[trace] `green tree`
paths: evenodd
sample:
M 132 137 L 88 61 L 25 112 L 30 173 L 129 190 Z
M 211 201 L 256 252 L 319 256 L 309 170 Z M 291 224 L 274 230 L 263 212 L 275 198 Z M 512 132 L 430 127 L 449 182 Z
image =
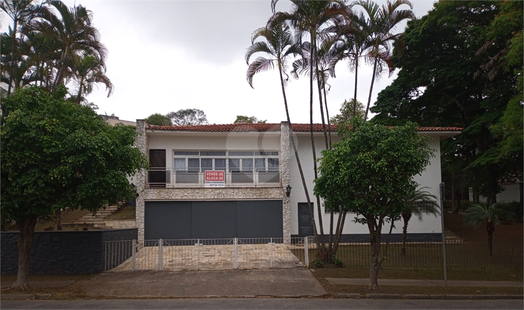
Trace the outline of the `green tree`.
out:
M 237 117 L 235 121 L 234 120 L 235 125 L 237 123 L 266 123 L 266 120 L 260 120 L 254 116 L 248 117 L 249 116 L 237 115 Z
M 35 6 L 32 4 L 33 0 L 5 0 L 0 3 L 0 9 L 6 13 L 13 21 L 13 27 L 11 33 L 11 45 L 9 50 L 10 52 L 9 72 L 9 77 L 7 94 L 11 94 L 12 83 L 14 74 L 15 62 L 15 55 L 17 48 L 17 39 L 16 37 L 19 31 L 19 26 L 24 25 L 33 17 Z
M 77 94 L 75 100 L 78 104 L 87 102 L 86 96 L 92 92 L 93 86 L 96 83 L 101 83 L 105 85 L 108 92 L 108 97 L 111 95 L 114 87 L 110 79 L 105 74 L 106 68 L 105 64 L 100 62 L 100 59 L 92 55 L 83 53 L 79 56 L 74 54 L 73 58 L 74 78 L 77 85 Z
M 401 216 L 403 220 L 403 237 L 402 242 L 401 255 L 406 255 L 407 227 L 412 215 L 416 215 L 421 222 L 423 218 L 423 214 L 432 214 L 436 216 L 440 213 L 439 210 L 440 208 L 437 202 L 437 197 L 426 190 L 426 186 L 422 188 L 418 188 L 408 194 L 406 198 L 404 206 L 401 212 Z
M 384 5 L 379 9 L 377 4 L 369 0 L 361 0 L 356 2 L 356 5 L 361 6 L 367 15 L 366 23 L 369 25 L 364 29 L 369 29 L 370 33 L 367 34 L 370 46 L 367 57 L 373 64 L 373 70 L 368 99 L 365 112 L 364 119 L 367 120 L 368 112 L 369 111 L 375 78 L 382 72 L 384 63 L 389 66 L 389 57 L 390 45 L 392 41 L 395 42 L 401 33 L 391 33 L 399 23 L 407 19 L 414 19 L 416 18 L 412 10 L 412 4 L 407 0 L 401 0 L 387 1 L 387 5 Z M 409 6 L 409 10 L 397 10 L 402 6 Z
M 354 99 L 349 101 L 345 100 L 342 104 L 340 109 L 340 113 L 331 118 L 331 122 L 335 124 L 339 124 L 348 123 L 353 117 L 357 117 L 360 119 L 364 119 L 364 107 L 362 103 L 358 101 L 355 103 Z M 357 111 L 355 116 L 354 111 Z
M 522 30 L 522 18 L 518 19 L 519 14 L 510 14 L 512 22 L 497 23 L 495 28 L 494 22 L 509 2 L 491 1 L 441 1 L 425 16 L 418 20 L 409 21 L 407 29 L 395 45 L 394 58 L 396 67 L 400 69 L 397 79 L 378 95 L 377 103 L 370 111 L 378 113 L 372 121 L 383 124 L 395 125 L 413 121 L 423 126 L 451 126 L 464 128 L 463 133 L 442 143 L 443 169 L 449 171 L 444 165 L 453 162 L 457 173 L 469 172 L 472 176 L 469 183 L 475 192 L 487 197 L 487 204 L 496 203 L 496 195 L 500 190 L 499 181 L 522 177 L 522 149 L 515 148 L 511 155 L 501 156 L 500 146 L 504 136 L 493 131 L 493 125 L 498 124 L 513 98 L 519 97 L 518 74 L 513 70 L 495 70 L 504 50 L 519 36 L 512 36 Z M 522 119 L 522 110 L 511 109 L 512 122 Z M 522 14 L 522 5 L 513 3 L 515 12 Z M 496 36 L 492 33 L 496 27 L 504 35 Z M 522 65 L 517 64 L 513 69 L 522 70 Z M 518 128 L 507 124 L 503 128 Z
M 13 287 L 28 288 L 29 255 L 33 239 L 35 226 L 38 218 L 52 215 L 60 208 L 81 208 L 94 212 L 104 205 L 118 203 L 132 197 L 136 193 L 126 177 L 134 175 L 139 169 L 147 168 L 147 160 L 134 145 L 135 130 L 129 126 L 111 126 L 107 124 L 88 107 L 64 100 L 67 90 L 61 85 L 53 95 L 40 88 L 33 87 L 22 89 L 4 99 L 3 125 L 1 131 L 1 197 L 2 203 L 1 214 L 2 218 L 15 222 L 20 232 L 18 244 L 18 275 Z
M 355 222 L 367 225 L 372 249 L 371 257 L 370 280 L 371 289 L 378 289 L 378 273 L 387 255 L 388 240 L 382 253 L 382 229 L 386 222 L 390 222 L 399 216 L 404 207 L 406 197 L 416 189 L 417 183 L 412 179 L 416 175 L 422 173 L 428 164 L 433 151 L 428 145 L 427 138 L 418 134 L 416 125 L 412 123 L 404 126 L 391 128 L 380 125 L 374 125 L 355 118 L 352 122 L 351 127 L 338 125 L 341 141 L 333 145 L 332 150 L 323 150 L 319 168 L 320 176 L 315 181 L 314 192 L 323 198 L 327 209 L 334 208 L 343 219 L 341 229 L 347 212 L 355 213 Z M 393 222 L 388 233 L 392 234 Z
M 334 24 L 336 19 L 348 14 L 347 6 L 342 1 L 332 0 L 327 1 L 301 0 L 292 0 L 292 5 L 291 12 L 277 12 L 268 20 L 268 25 L 274 25 L 288 21 L 295 32 L 295 37 L 299 38 L 301 44 L 305 36 L 309 39 L 309 48 L 308 55 L 309 68 L 317 68 L 318 59 L 317 57 L 318 45 L 328 28 Z M 309 70 L 310 106 L 310 133 L 312 150 L 314 178 L 318 178 L 316 151 L 313 130 L 313 85 L 314 75 L 320 81 L 318 76 L 319 70 Z M 316 225 L 312 226 L 317 237 L 317 243 L 320 248 L 319 253 L 320 257 L 324 260 L 332 260 L 332 253 L 326 253 L 323 239 L 324 233 L 323 224 L 319 219 L 319 232 L 317 232 Z M 317 211 L 320 220 L 322 215 L 319 197 L 317 195 Z M 312 205 L 308 202 L 311 216 L 313 222 L 314 214 Z M 272 7 L 274 8 L 278 0 L 272 0 Z
M 488 205 L 484 204 L 480 204 L 472 206 L 466 210 L 467 213 L 464 218 L 465 223 L 477 226 L 486 223 L 486 231 L 488 235 L 488 245 L 490 257 L 494 256 L 493 255 L 493 234 L 495 230 L 495 226 L 500 224 L 502 220 L 510 217 L 504 209 L 497 204 Z
M 171 112 L 166 115 L 172 120 L 173 124 L 178 126 L 189 125 L 196 125 L 207 124 L 207 118 L 203 110 L 196 109 L 182 109 L 175 112 Z
M 33 20 L 29 27 L 34 31 L 43 33 L 59 44 L 58 55 L 55 66 L 56 70 L 53 83 L 50 89 L 54 90 L 60 84 L 65 84 L 68 79 L 73 75 L 74 69 L 74 55 L 80 55 L 84 53 L 96 58 L 99 65 L 105 69 L 104 65 L 107 54 L 107 50 L 100 40 L 100 36 L 98 30 L 92 25 L 92 12 L 88 10 L 83 6 L 79 5 L 69 8 L 63 3 L 57 0 L 53 0 L 48 2 L 51 9 L 39 14 L 39 18 Z M 59 14 L 55 15 L 54 10 Z
M 151 115 L 145 120 L 151 125 L 166 126 L 172 126 L 172 122 L 169 116 L 163 115 L 159 113 L 156 113 Z

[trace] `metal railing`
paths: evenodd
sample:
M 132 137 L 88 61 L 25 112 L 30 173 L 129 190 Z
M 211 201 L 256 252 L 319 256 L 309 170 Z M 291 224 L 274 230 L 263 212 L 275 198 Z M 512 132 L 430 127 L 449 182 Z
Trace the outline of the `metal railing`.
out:
M 160 186 L 169 188 L 176 187 L 222 187 L 251 186 L 255 187 L 274 186 L 280 184 L 280 173 L 278 168 L 270 168 L 262 170 L 256 169 L 246 171 L 238 170 L 224 171 L 224 178 L 223 182 L 206 182 L 205 175 L 205 170 L 200 170 L 164 168 L 151 168 L 147 175 L 147 183 L 152 187 L 156 187 Z
M 105 270 L 206 270 L 235 269 L 307 267 L 316 265 L 318 250 L 314 237 L 293 237 L 288 239 L 276 238 L 234 238 L 212 239 L 171 239 L 149 240 L 139 243 L 135 240 L 105 242 Z M 447 240 L 446 245 L 446 254 L 447 270 L 482 269 L 494 268 L 498 270 L 513 270 L 522 272 L 523 260 L 522 244 L 516 243 L 511 247 L 496 246 L 493 257 L 490 257 L 486 243 L 467 242 L 462 240 Z M 405 251 L 401 242 L 391 242 L 381 268 L 443 269 L 442 243 L 437 241 L 421 242 L 406 242 Z M 336 257 L 345 267 L 369 267 L 371 258 L 371 246 L 369 242 L 344 242 L 339 245 Z
M 303 266 L 308 266 L 308 242 L 301 237 L 288 239 L 286 244 L 283 238 L 234 238 L 212 239 L 170 239 L 146 240 L 140 245 L 136 240 L 124 241 L 129 246 L 125 255 L 120 254 L 120 251 L 113 251 L 110 242 L 106 242 L 106 256 L 105 271 L 112 269 L 119 271 L 154 270 L 205 270 L 228 269 L 277 268 L 291 268 Z

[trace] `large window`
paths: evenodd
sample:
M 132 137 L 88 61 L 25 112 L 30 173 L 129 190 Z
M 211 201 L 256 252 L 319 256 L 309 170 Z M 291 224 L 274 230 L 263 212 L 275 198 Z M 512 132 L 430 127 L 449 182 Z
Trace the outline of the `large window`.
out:
M 279 164 L 278 151 L 222 151 L 218 150 L 204 151 L 182 150 L 177 150 L 173 152 L 174 162 L 174 170 L 177 175 L 202 173 L 208 170 L 222 170 L 231 175 L 231 183 L 253 183 L 257 176 L 259 182 L 279 182 Z M 177 182 L 184 183 L 197 183 L 198 178 L 194 177 L 177 177 Z

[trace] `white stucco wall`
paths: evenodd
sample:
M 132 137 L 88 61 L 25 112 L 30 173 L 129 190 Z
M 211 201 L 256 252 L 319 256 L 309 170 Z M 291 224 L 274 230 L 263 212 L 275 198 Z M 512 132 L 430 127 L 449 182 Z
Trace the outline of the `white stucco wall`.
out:
M 317 224 L 317 229 L 319 228 L 316 197 L 313 194 L 313 181 L 314 177 L 313 168 L 313 158 L 311 148 L 311 141 L 309 133 L 300 133 L 295 135 L 299 152 L 300 159 L 307 181 L 311 200 L 315 206 L 315 217 Z M 431 159 L 431 163 L 421 175 L 415 177 L 415 180 L 422 186 L 429 187 L 428 191 L 439 198 L 439 185 L 441 181 L 440 150 L 439 138 L 435 137 L 428 143 L 435 151 L 435 156 Z M 291 234 L 299 234 L 298 223 L 298 203 L 303 203 L 307 202 L 304 192 L 295 156 L 292 153 L 290 165 L 290 182 L 293 189 L 291 195 Z M 425 216 L 421 222 L 416 216 L 410 220 L 408 228 L 408 233 L 441 233 L 441 227 L 440 216 Z M 354 214 L 347 214 L 343 234 L 364 234 L 369 233 L 367 226 L 353 222 Z M 321 150 L 325 148 L 325 142 L 322 134 L 315 136 L 315 144 L 318 159 L 321 155 Z M 324 228 L 324 233 L 328 233 L 330 222 L 329 213 L 322 208 L 322 221 Z M 392 233 L 402 233 L 402 222 L 398 222 Z M 388 232 L 389 226 L 383 228 L 383 232 Z M 333 143 L 339 138 L 333 135 Z M 335 215 L 335 226 L 337 217 Z
M 174 164 L 173 155 L 174 150 L 230 150 L 276 151 L 280 151 L 280 132 L 241 132 L 219 133 L 206 132 L 202 133 L 160 132 L 148 132 L 149 144 L 149 149 L 166 149 L 166 166 L 172 168 Z

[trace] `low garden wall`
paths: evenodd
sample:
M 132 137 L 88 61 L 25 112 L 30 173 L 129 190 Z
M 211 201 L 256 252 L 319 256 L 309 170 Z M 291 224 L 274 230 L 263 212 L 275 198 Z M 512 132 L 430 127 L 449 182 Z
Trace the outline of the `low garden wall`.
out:
M 139 230 L 135 229 L 121 229 L 90 231 L 67 231 L 35 232 L 33 243 L 30 256 L 30 267 L 29 274 L 37 275 L 52 274 L 90 274 L 99 273 L 104 271 L 105 241 L 112 241 L 137 239 Z M 18 232 L 1 232 L 1 274 L 16 274 L 18 266 Z

